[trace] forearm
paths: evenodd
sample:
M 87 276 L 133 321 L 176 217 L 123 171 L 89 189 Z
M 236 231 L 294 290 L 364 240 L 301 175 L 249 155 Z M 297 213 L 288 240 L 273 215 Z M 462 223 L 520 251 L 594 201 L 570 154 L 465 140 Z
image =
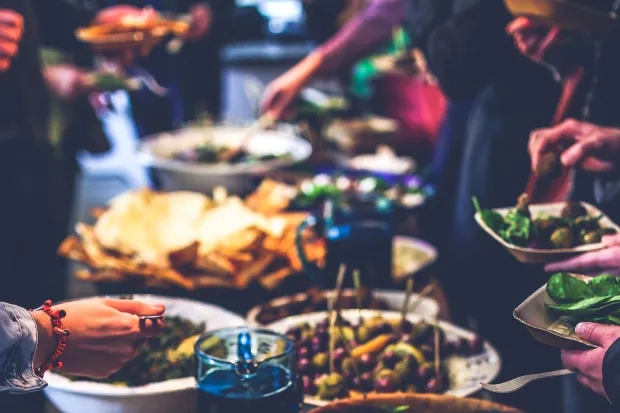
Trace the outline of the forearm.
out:
M 334 36 L 318 49 L 317 53 L 321 56 L 320 74 L 324 75 L 329 74 L 352 64 L 357 60 L 370 52 L 380 44 L 391 36 L 392 30 L 404 20 L 406 5 L 406 0 L 373 0 L 365 10 L 346 25 Z
M 41 390 L 47 384 L 34 374 L 33 361 L 37 352 L 37 324 L 32 316 L 25 309 L 5 303 L 0 303 L 0 391 L 18 394 Z

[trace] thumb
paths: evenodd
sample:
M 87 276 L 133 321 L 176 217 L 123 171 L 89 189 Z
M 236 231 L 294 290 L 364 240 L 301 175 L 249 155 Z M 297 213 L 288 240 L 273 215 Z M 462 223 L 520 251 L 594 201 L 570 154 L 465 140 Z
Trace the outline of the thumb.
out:
M 137 301 L 132 300 L 128 300 L 106 299 L 103 303 L 107 306 L 115 309 L 118 311 L 139 316 L 162 315 L 165 310 L 165 306 L 160 304 L 149 304 Z
M 602 239 L 602 243 L 607 247 L 609 247 L 620 246 L 620 234 L 615 234 L 617 235 L 612 235 L 604 236 Z
M 601 347 L 607 347 L 613 343 L 620 335 L 620 326 L 612 326 L 595 323 L 586 323 L 580 323 L 575 327 L 575 331 L 580 338 L 591 343 Z

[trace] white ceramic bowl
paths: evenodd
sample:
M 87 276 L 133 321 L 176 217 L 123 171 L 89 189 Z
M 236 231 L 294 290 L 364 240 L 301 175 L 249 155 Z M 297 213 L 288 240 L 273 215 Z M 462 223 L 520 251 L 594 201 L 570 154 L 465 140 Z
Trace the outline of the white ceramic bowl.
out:
M 257 155 L 289 155 L 283 158 L 261 162 L 230 164 L 204 164 L 184 162 L 170 158 L 175 153 L 191 149 L 210 142 L 217 146 L 229 146 L 234 147 L 246 137 L 247 131 L 242 127 L 222 127 L 182 129 L 173 133 L 166 133 L 147 138 L 138 148 L 138 160 L 145 166 L 152 167 L 158 175 L 164 190 L 186 190 L 211 194 L 216 186 L 225 186 L 231 194 L 239 194 L 251 190 L 251 177 L 266 174 L 277 169 L 289 166 L 308 159 L 313 151 L 310 143 L 296 135 L 292 130 L 283 128 L 255 133 L 247 143 L 246 148 L 250 153 Z
M 439 305 L 436 300 L 425 297 L 419 298 L 419 294 L 413 294 L 410 298 L 410 303 L 413 303 L 419 299 L 419 303 L 413 313 L 427 319 L 433 319 L 439 314 Z M 388 304 L 390 310 L 398 311 L 402 308 L 405 298 L 405 292 L 393 290 L 373 290 L 373 296 L 377 299 L 384 301 Z M 292 303 L 306 300 L 308 296 L 305 292 L 277 298 L 270 301 L 267 305 L 273 307 L 285 307 Z M 248 313 L 246 317 L 246 321 L 249 326 L 262 326 L 258 318 L 265 305 L 260 305 L 252 308 Z M 323 293 L 328 297 L 333 295 L 333 291 L 324 291 Z M 353 293 L 353 290 L 346 290 L 345 293 Z
M 475 393 L 481 389 L 480 382 L 490 383 L 497 377 L 501 368 L 501 359 L 496 349 L 486 341 L 484 347 L 484 353 L 469 357 L 450 357 L 447 361 L 451 384 L 450 389 L 444 394 L 459 397 L 466 397 Z M 284 333 L 291 328 L 305 323 L 316 325 L 327 316 L 327 312 L 317 312 L 287 318 L 268 325 L 266 327 L 277 332 Z M 458 338 L 471 339 L 476 335 L 472 332 L 449 323 L 440 321 L 438 326 L 445 332 L 446 338 L 454 340 Z M 387 319 L 400 319 L 400 313 L 392 311 L 362 310 L 362 317 L 367 318 L 380 315 Z M 342 317 L 353 323 L 357 322 L 359 315 L 358 310 L 346 310 L 341 312 Z M 315 398 L 306 396 L 303 401 L 309 405 L 320 406 L 328 404 L 329 402 Z M 424 319 L 418 315 L 410 313 L 408 320 L 415 323 Z
M 60 375 L 49 372 L 45 375 L 48 386 L 44 391 L 49 400 L 62 413 L 141 413 L 145 412 L 154 413 L 193 413 L 195 408 L 195 379 L 191 377 L 160 382 L 138 387 L 120 387 L 107 384 L 82 381 L 72 381 Z M 240 316 L 216 306 L 186 299 L 155 296 L 133 296 L 136 300 L 166 304 L 166 314 L 170 316 L 180 316 L 196 323 L 206 322 L 207 331 L 230 327 L 242 326 L 246 324 Z

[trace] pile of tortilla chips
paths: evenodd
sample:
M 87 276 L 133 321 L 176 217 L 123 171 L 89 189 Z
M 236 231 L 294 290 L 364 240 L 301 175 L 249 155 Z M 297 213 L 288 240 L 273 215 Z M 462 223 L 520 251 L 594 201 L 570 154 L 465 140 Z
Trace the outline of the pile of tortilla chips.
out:
M 211 287 L 243 289 L 256 281 L 267 289 L 273 289 L 289 276 L 303 270 L 295 245 L 296 230 L 307 214 L 285 212 L 294 195 L 286 185 L 267 180 L 244 201 L 236 197 L 229 197 L 222 188 L 215 191 L 212 198 L 197 193 L 185 192 L 159 193 L 147 189 L 125 193 L 112 200 L 107 208 L 94 211 L 96 222 L 93 226 L 81 223 L 76 226 L 76 236 L 70 236 L 59 246 L 59 254 L 84 264 L 88 267 L 76 273 L 77 278 L 96 282 L 121 281 L 136 277 L 151 286 L 177 285 L 189 290 Z M 320 265 L 324 264 L 325 252 L 324 242 L 309 231 L 304 234 L 306 254 L 310 260 Z

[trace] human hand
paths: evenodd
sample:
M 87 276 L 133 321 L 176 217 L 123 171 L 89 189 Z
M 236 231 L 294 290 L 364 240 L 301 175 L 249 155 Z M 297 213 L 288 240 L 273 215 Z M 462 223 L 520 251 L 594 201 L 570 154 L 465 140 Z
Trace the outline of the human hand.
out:
M 506 26 L 507 34 L 513 37 L 517 49 L 525 56 L 536 63 L 549 66 L 553 72 L 561 77 L 575 68 L 592 49 L 591 43 L 579 34 L 562 30 L 557 27 L 550 27 L 537 23 L 526 17 L 518 17 Z
M 570 272 L 590 275 L 595 276 L 603 274 L 610 274 L 620 276 L 620 234 L 607 236 L 602 237 L 602 242 L 607 248 L 601 250 L 590 252 L 559 262 L 547 264 L 544 271 L 551 272 Z
M 190 21 L 190 26 L 189 31 L 185 34 L 184 39 L 189 40 L 197 40 L 204 37 L 211 27 L 213 15 L 212 16 L 212 11 L 208 4 L 204 3 L 198 3 L 191 7 L 189 11 Z
M 576 326 L 575 330 L 578 336 L 584 340 L 596 345 L 600 347 L 595 349 L 582 351 L 576 351 L 562 350 L 562 359 L 564 366 L 568 369 L 577 373 L 577 380 L 584 386 L 605 397 L 607 397 L 606 391 L 603 382 L 603 363 L 605 355 L 608 349 L 620 336 L 620 326 L 610 326 L 593 323 L 581 323 Z
M 322 59 L 319 53 L 312 53 L 294 67 L 270 83 L 267 87 L 261 100 L 261 107 L 263 112 L 272 119 L 276 121 L 281 120 L 291 115 L 289 108 L 304 87 L 311 79 L 320 66 Z
M 62 321 L 70 333 L 65 351 L 60 359 L 63 363 L 62 372 L 72 375 L 100 378 L 105 378 L 117 371 L 135 355 L 143 339 L 160 334 L 163 329 L 163 320 L 141 322 L 138 316 L 151 315 L 162 315 L 166 308 L 162 305 L 154 305 L 128 300 L 100 299 L 89 299 L 71 302 L 52 307 L 55 309 L 64 309 L 67 315 Z M 39 339 L 34 362 L 35 368 L 42 365 L 54 350 L 56 343 L 49 316 L 41 311 L 31 313 L 37 325 Z
M 545 153 L 557 148 L 559 144 L 566 143 L 570 145 L 567 149 L 563 150 L 561 156 L 561 163 L 567 168 L 579 167 L 587 172 L 607 172 L 620 169 L 620 129 L 600 126 L 586 122 L 569 119 L 557 125 L 549 128 L 544 128 L 533 131 L 530 135 L 528 149 L 531 157 L 532 169 L 535 171 L 540 159 Z
M 24 22 L 22 16 L 14 11 L 9 9 L 0 9 L 0 72 L 6 72 L 10 67 L 12 59 L 16 56 L 19 50 L 19 46 L 23 33 Z
M 70 65 L 54 65 L 45 67 L 44 72 L 44 76 L 50 89 L 54 95 L 64 100 L 71 100 L 88 91 L 88 86 L 86 81 L 87 75 L 86 71 L 76 66 Z

